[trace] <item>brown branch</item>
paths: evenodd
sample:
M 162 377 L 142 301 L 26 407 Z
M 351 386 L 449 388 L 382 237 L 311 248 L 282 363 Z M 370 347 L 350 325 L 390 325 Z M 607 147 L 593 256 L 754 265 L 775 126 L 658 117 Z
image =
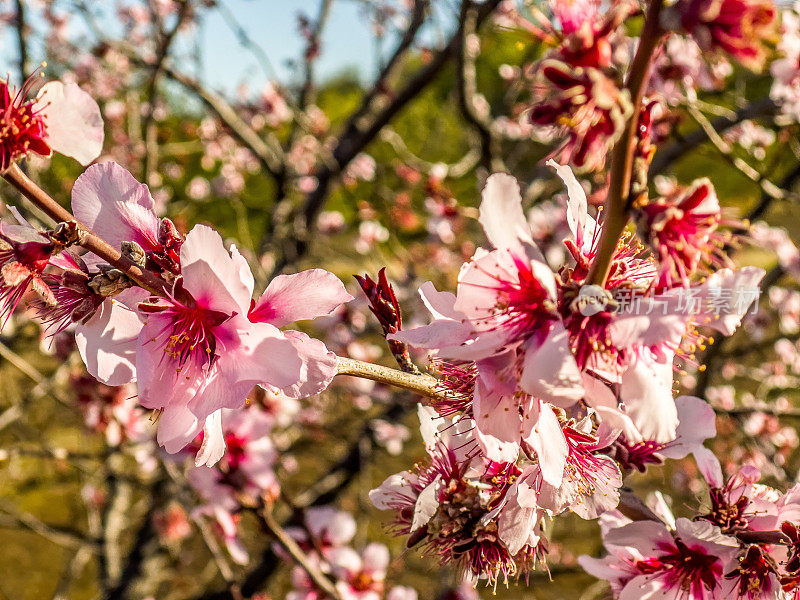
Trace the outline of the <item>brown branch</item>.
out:
M 507 170 L 497 151 L 498 140 L 492 131 L 491 119 L 478 113 L 473 101 L 477 94 L 477 85 L 475 61 L 467 46 L 470 37 L 475 31 L 477 13 L 475 8 L 470 0 L 464 0 L 462 7 L 462 18 L 464 25 L 456 58 L 457 75 L 456 80 L 456 86 L 459 108 L 463 117 L 476 131 L 480 139 L 481 157 L 481 164 L 489 172 L 503 171 Z
M 612 151 L 608 190 L 603 212 L 602 228 L 596 256 L 587 276 L 587 283 L 604 285 L 617 243 L 628 221 L 628 202 L 634 157 L 637 140 L 636 131 L 640 115 L 640 110 L 649 73 L 652 56 L 662 37 L 662 32 L 659 20 L 663 0 L 651 0 L 625 86 L 630 94 L 633 111 L 623 132 Z
M 320 6 L 317 18 L 315 22 L 309 38 L 307 41 L 304 64 L 304 81 L 299 96 L 299 106 L 301 110 L 305 110 L 308 106 L 314 102 L 314 78 L 315 74 L 314 67 L 318 56 L 322 33 L 328 21 L 333 3 L 333 0 L 320 0 Z
M 16 12 L 15 19 L 18 47 L 17 45 L 19 72 L 20 70 L 20 84 L 25 81 L 28 75 L 28 57 L 27 36 L 24 0 L 16 0 L 15 5 Z
M 686 136 L 681 140 L 675 142 L 670 145 L 658 150 L 649 170 L 649 174 L 651 178 L 666 171 L 673 163 L 688 152 L 698 147 L 708 141 L 707 133 L 702 129 L 697 129 Z M 711 121 L 711 125 L 716 132 L 721 133 L 746 120 L 775 115 L 777 108 L 775 104 L 770 98 L 766 97 L 755 101 L 737 110 L 733 117 L 719 117 Z
M 415 374 L 383 366 L 343 357 L 338 357 L 337 375 L 347 375 L 359 377 L 414 392 L 434 400 L 444 400 L 448 397 L 438 386 L 438 380 L 432 376 L 421 374 Z
M 779 409 L 773 406 L 765 405 L 758 405 L 756 406 L 744 406 L 727 409 L 718 407 L 714 407 L 715 412 L 719 415 L 737 418 L 737 417 L 748 416 L 757 413 L 761 413 L 779 418 L 796 419 L 800 419 L 800 409 Z
M 348 118 L 343 135 L 354 135 L 362 126 L 361 121 L 373 111 L 373 104 L 377 97 L 387 94 L 388 81 L 396 67 L 404 57 L 412 45 L 421 27 L 425 21 L 425 15 L 429 5 L 429 0 L 415 0 L 410 21 L 393 53 L 380 72 L 371 88 L 367 91 L 355 112 Z
M 168 291 L 166 282 L 149 271 L 141 268 L 82 224 L 67 210 L 59 204 L 27 176 L 16 164 L 12 164 L 2 177 L 10 183 L 21 193 L 46 214 L 57 222 L 77 222 L 85 234 L 85 238 L 80 245 L 97 255 L 121 271 L 140 286 L 156 295 L 166 295 Z

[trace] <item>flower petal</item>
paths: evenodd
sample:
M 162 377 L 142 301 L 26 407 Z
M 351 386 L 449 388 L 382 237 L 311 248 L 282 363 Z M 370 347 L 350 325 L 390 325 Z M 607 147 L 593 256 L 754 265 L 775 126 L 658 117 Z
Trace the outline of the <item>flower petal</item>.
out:
M 480 213 L 479 220 L 489 240 L 496 249 L 508 249 L 513 251 L 517 256 L 522 257 L 527 254 L 525 245 L 534 246 L 529 225 L 522 209 L 522 200 L 518 183 L 514 177 L 504 173 L 495 173 L 488 178 L 482 194 L 482 201 L 479 209 Z
M 225 439 L 222 428 L 222 410 L 217 410 L 209 415 L 206 419 L 203 429 L 204 434 L 202 443 L 195 460 L 195 465 L 198 467 L 203 466 L 212 467 L 221 459 L 224 454 L 226 447 Z
M 158 248 L 158 219 L 153 210 L 154 202 L 147 186 L 138 182 L 127 170 L 114 162 L 106 162 L 90 166 L 76 181 L 72 190 L 72 210 L 77 219 L 114 247 L 119 248 L 122 241 L 134 241 L 148 251 Z
M 102 151 L 104 136 L 103 122 L 99 107 L 93 98 L 74 83 L 65 84 L 58 81 L 51 81 L 43 86 L 38 95 L 34 110 L 40 110 L 45 120 L 47 139 L 47 143 L 53 150 L 76 159 L 83 165 L 87 165 L 99 156 Z
M 668 360 L 661 362 L 655 359 L 646 349 L 632 358 L 632 363 L 621 376 L 620 395 L 626 411 L 644 439 L 662 443 L 672 442 L 675 438 L 678 424 L 678 414 L 672 394 L 673 369 L 672 364 L 672 353 L 668 353 Z
M 525 411 L 523 427 L 529 432 L 524 439 L 535 449 L 541 470 L 542 478 L 553 486 L 557 486 L 561 484 L 569 450 L 567 442 L 560 424 L 552 408 L 547 404 L 535 398 L 533 403 L 538 403 L 538 410 L 531 410 Z
M 523 369 L 520 380 L 520 387 L 533 396 L 563 407 L 571 406 L 584 395 L 580 371 L 569 347 L 567 332 L 561 322 L 554 322 L 549 333 L 537 348 L 532 341 L 526 348 Z
M 137 313 L 115 299 L 108 299 L 103 302 L 94 316 L 84 324 L 77 324 L 75 330 L 76 345 L 89 373 L 103 383 L 113 386 L 122 385 L 136 379 L 136 351 L 139 335 L 143 328 L 143 324 Z
M 342 282 L 333 274 L 322 269 L 311 269 L 294 274 L 277 276 L 271 282 L 250 313 L 250 319 L 256 322 L 267 322 L 278 327 L 297 321 L 311 319 L 331 313 L 343 303 L 354 299 L 346 290 Z
M 337 372 L 337 358 L 335 354 L 327 349 L 322 341 L 310 337 L 304 333 L 297 331 L 289 330 L 282 332 L 295 348 L 302 363 L 300 377 L 297 383 L 282 388 L 283 394 L 291 398 L 305 398 L 319 393 L 327 388 Z
M 252 274 L 248 277 L 243 275 L 242 257 L 237 250 L 235 258 L 227 251 L 220 235 L 212 228 L 202 225 L 196 225 L 187 235 L 180 252 L 180 258 L 184 289 L 202 306 L 225 313 L 246 315 L 250 307 L 252 296 Z
M 166 407 L 159 418 L 157 436 L 158 443 L 165 448 L 167 452 L 173 454 L 183 449 L 200 431 L 202 424 L 185 406 L 174 404 Z
M 497 462 L 514 462 L 517 458 L 519 453 L 520 427 L 520 418 L 516 399 L 512 396 L 504 395 L 488 388 L 483 380 L 479 377 L 476 382 L 473 404 L 473 412 L 476 425 L 476 437 L 487 458 Z

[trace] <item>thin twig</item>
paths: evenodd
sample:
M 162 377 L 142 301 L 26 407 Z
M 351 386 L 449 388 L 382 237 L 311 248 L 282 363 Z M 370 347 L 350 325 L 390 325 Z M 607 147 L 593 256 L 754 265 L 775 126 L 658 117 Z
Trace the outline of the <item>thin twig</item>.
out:
M 275 520 L 269 507 L 262 505 L 258 512 L 261 524 L 275 539 L 278 543 L 307 574 L 318 588 L 334 600 L 342 600 L 341 595 L 333 584 L 306 555 L 296 542 Z

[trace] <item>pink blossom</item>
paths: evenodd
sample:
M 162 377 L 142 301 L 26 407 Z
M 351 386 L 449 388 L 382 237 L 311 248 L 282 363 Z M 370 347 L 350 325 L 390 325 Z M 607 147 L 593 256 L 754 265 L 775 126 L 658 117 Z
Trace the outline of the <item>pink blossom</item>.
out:
M 671 27 L 677 27 L 689 32 L 704 51 L 719 50 L 726 52 L 749 68 L 760 69 L 766 58 L 765 41 L 774 35 L 776 11 L 774 3 L 768 0 L 682 0 L 669 7 L 662 15 L 662 20 Z
M 604 534 L 604 543 L 610 546 L 626 548 L 640 556 L 632 565 L 637 574 L 622 585 L 618 596 L 619 600 L 638 600 L 642 598 L 662 598 L 666 600 L 679 600 L 688 597 L 698 600 L 724 600 L 722 593 L 724 568 L 738 551 L 738 542 L 733 538 L 723 535 L 718 528 L 709 523 L 695 522 L 680 517 L 676 522 L 675 533 L 670 532 L 663 523 L 648 521 L 635 522 L 612 529 Z M 612 562 L 620 559 L 608 559 Z
M 690 278 L 701 265 L 707 269 L 710 265 L 725 261 L 719 249 L 725 239 L 716 231 L 720 221 L 720 206 L 714 188 L 707 178 L 694 181 L 687 189 L 681 189 L 667 198 L 659 198 L 640 207 L 643 234 L 653 248 L 660 265 L 659 288 L 673 287 L 676 283 L 688 287 Z
M 522 211 L 520 191 L 515 179 L 503 174 L 495 174 L 487 182 L 480 210 L 480 221 L 495 251 L 480 250 L 461 270 L 457 295 L 434 291 L 432 286 L 422 289 L 423 299 L 435 318 L 431 325 L 398 333 L 394 338 L 418 347 L 435 349 L 442 358 L 483 361 L 512 352 L 514 368 L 519 370 L 519 384 L 522 390 L 544 400 L 569 405 L 583 395 L 578 369 L 571 355 L 565 330 L 555 309 L 556 293 L 555 278 L 532 240 L 530 229 Z M 479 374 L 487 374 L 486 386 L 491 389 L 496 365 L 478 363 Z
M 350 548 L 344 547 L 334 549 L 331 553 L 330 560 L 333 575 L 337 578 L 335 586 L 344 600 L 379 600 L 382 596 L 385 578 L 390 556 L 388 550 L 383 544 L 371 543 L 359 554 Z
M 272 430 L 272 420 L 255 407 L 238 411 L 217 411 L 207 418 L 201 444 L 195 460 L 195 467 L 189 471 L 188 478 L 192 485 L 209 504 L 234 511 L 239 505 L 238 498 L 240 494 L 256 498 L 264 494 L 274 496 L 279 488 L 273 469 L 278 456 L 269 434 Z
M 52 150 L 75 158 L 83 165 L 88 164 L 101 153 L 104 136 L 102 117 L 95 101 L 74 83 L 49 82 L 43 86 L 35 100 L 29 100 L 25 97 L 38 82 L 35 74 L 25 82 L 20 90 L 11 90 L 8 81 L 0 81 L 0 170 L 6 170 L 12 162 L 33 152 L 45 156 L 50 156 Z
M 99 108 L 93 98 L 74 83 L 63 83 L 56 80 L 44 85 L 38 95 L 34 109 L 40 112 L 45 121 L 46 131 L 46 142 L 55 151 L 74 158 L 83 165 L 87 165 L 99 156 L 102 151 L 104 136 L 103 122 Z
M 409 545 L 420 543 L 425 552 L 438 555 L 444 563 L 453 562 L 462 570 L 474 577 L 486 577 L 491 584 L 516 573 L 515 556 L 524 565 L 530 565 L 536 556 L 538 537 L 530 535 L 542 512 L 533 516 L 523 515 L 519 521 L 503 500 L 519 470 L 511 464 L 494 463 L 480 458 L 471 432 L 474 428 L 472 421 L 463 418 L 454 422 L 437 416 L 431 408 L 419 406 L 422 435 L 430 458 L 429 464 L 416 466 L 413 472 L 405 471 L 390 476 L 377 488 L 370 492 L 370 500 L 379 509 L 395 511 L 393 530 L 400 534 L 410 534 Z M 522 533 L 517 523 L 527 523 L 531 528 Z

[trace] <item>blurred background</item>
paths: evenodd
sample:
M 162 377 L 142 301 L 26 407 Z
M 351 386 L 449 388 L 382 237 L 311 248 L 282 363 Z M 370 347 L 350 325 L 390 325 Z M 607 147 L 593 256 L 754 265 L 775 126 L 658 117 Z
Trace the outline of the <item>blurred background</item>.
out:
M 186 232 L 196 223 L 210 223 L 246 255 L 256 273 L 258 293 L 274 274 L 322 266 L 338 275 L 357 299 L 313 331 L 340 355 L 392 365 L 393 360 L 352 274 L 375 274 L 385 266 L 410 327 L 429 318 L 415 295 L 419 284 L 432 279 L 440 289 L 454 290 L 459 267 L 484 240 L 476 220 L 480 189 L 488 173 L 504 169 L 519 178 L 537 241 L 555 267 L 563 263 L 565 226 L 563 185 L 542 162 L 559 144 L 553 133 L 533 129 L 526 114 L 537 94 L 527 70 L 549 47 L 532 31 L 507 18 L 513 2 L 334 0 L 146 0 L 142 1 L 6 0 L 0 3 L 0 54 L 15 86 L 46 60 L 45 76 L 76 81 L 100 103 L 106 125 L 105 153 L 148 184 L 160 210 Z M 135 388 L 107 388 L 86 376 L 69 335 L 47 339 L 29 313 L 19 309 L 0 332 L 0 598 L 15 600 L 121 598 L 169 600 L 284 597 L 292 590 L 291 563 L 280 559 L 251 510 L 234 511 L 230 524 L 208 514 L 187 476 L 192 454 L 169 456 L 155 447 L 153 417 L 135 405 Z M 680 78 L 664 69 L 663 80 L 675 84 L 658 124 L 657 150 L 651 171 L 653 191 L 709 176 L 729 217 L 753 221 L 756 242 L 737 244 L 733 260 L 769 270 L 759 308 L 733 338 L 699 350 L 708 369 L 701 373 L 688 363 L 676 379 L 679 389 L 707 398 L 718 410 L 718 437 L 711 445 L 722 459 L 757 464 L 775 484 L 796 479 L 797 468 L 799 288 L 797 181 L 800 177 L 798 125 L 770 99 L 770 77 L 697 54 L 696 64 L 679 66 L 704 78 L 698 95 L 686 94 Z M 298 524 L 306 507 L 330 505 L 353 514 L 357 524 L 353 548 L 380 541 L 392 551 L 387 582 L 414 587 L 422 600 L 494 595 L 493 588 L 460 588 L 456 571 L 439 565 L 385 530 L 389 515 L 373 509 L 366 494 L 388 476 L 423 458 L 414 397 L 373 383 L 341 377 L 326 393 L 296 403 L 255 391 L 250 401 L 271 416 L 276 514 L 287 524 Z M 557 519 L 546 569 L 497 587 L 497 596 L 536 599 L 604 598 L 608 589 L 578 568 L 575 557 L 601 551 L 597 525 L 572 515 Z M 703 503 L 693 461 L 654 467 L 628 481 L 639 493 L 668 489 L 675 513 Z M 66 207 L 79 167 L 66 158 L 27 160 L 28 173 Z M 593 203 L 603 202 L 602 174 L 581 173 Z M 3 186 L 0 200 L 20 203 L 9 186 Z M 38 213 L 21 202 L 31 219 Z

